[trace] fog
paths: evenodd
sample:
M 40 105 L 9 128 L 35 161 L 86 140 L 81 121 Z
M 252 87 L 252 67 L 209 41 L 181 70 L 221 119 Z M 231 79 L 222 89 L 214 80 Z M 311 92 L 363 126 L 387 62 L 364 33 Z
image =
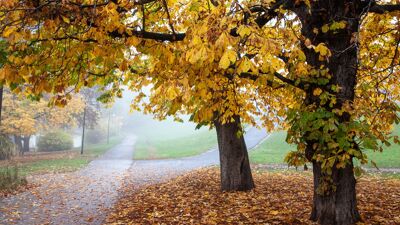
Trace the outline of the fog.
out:
M 188 120 L 190 116 L 186 115 L 182 116 L 183 122 L 174 121 L 173 117 L 168 117 L 167 119 L 163 120 L 154 119 L 154 116 L 150 114 L 145 114 L 138 111 L 131 112 L 130 108 L 131 102 L 134 97 L 134 94 L 125 91 L 123 98 L 116 99 L 111 109 L 112 116 L 120 117 L 122 124 L 121 128 L 124 135 L 133 135 L 140 139 L 153 139 L 164 140 L 181 138 L 198 134 L 209 130 L 209 127 L 203 127 L 199 129 L 196 129 L 196 124 Z

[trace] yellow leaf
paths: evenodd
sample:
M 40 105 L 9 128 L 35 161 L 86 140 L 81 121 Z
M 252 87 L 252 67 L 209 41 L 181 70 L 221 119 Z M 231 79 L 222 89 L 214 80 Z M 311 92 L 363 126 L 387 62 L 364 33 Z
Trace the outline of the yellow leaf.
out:
M 319 53 L 322 56 L 329 56 L 327 57 L 331 56 L 331 52 L 330 51 L 326 46 L 324 43 L 320 43 L 316 48 L 315 46 L 315 52 Z
M 68 24 L 70 23 L 70 22 L 69 18 L 65 17 L 66 16 L 61 16 L 63 21 Z
M 251 33 L 251 29 L 248 27 L 243 25 L 238 28 L 238 33 L 242 38 L 250 35 Z
M 12 26 L 13 27 L 6 27 L 3 33 L 3 37 L 7 38 L 8 37 L 15 31 L 16 31 L 16 27 Z
M 176 98 L 177 96 L 178 95 L 176 89 L 175 91 L 175 87 L 171 86 L 167 89 L 166 95 L 168 99 L 172 100 Z
M 330 25 L 327 24 L 323 25 L 321 29 L 323 33 L 327 33 L 329 30 L 329 26 Z
M 227 69 L 230 65 L 236 61 L 236 52 L 232 51 L 234 50 L 228 50 L 225 51 L 225 52 L 221 58 L 221 59 L 219 63 L 219 68 L 223 69 Z
M 319 88 L 315 88 L 317 89 L 314 89 L 313 94 L 315 96 L 319 96 L 322 92 L 323 91 Z
M 238 72 L 237 70 L 238 73 L 248 72 L 250 69 L 252 65 L 252 62 L 247 58 L 243 58 L 243 59 L 238 68 Z
M 306 61 L 306 57 L 303 51 L 299 50 L 298 51 L 298 59 L 301 61 Z
M 279 213 L 279 211 L 275 210 L 270 211 L 270 214 L 273 215 L 278 215 Z
M 191 44 L 194 45 L 198 45 L 202 44 L 202 41 L 200 37 L 196 36 L 195 36 L 192 41 Z

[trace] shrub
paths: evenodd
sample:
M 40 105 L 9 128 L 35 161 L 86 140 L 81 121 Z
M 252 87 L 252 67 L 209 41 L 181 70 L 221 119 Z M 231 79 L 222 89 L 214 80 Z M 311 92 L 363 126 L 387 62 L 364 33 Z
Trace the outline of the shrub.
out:
M 11 158 L 14 155 L 15 151 L 15 146 L 6 136 L 0 135 L 0 160 L 7 160 Z
M 99 129 L 94 129 L 96 130 L 88 130 L 86 134 L 85 135 L 85 141 L 86 143 L 95 144 L 99 143 L 106 139 L 106 134 L 103 130 Z
M 55 132 L 50 132 L 42 136 L 40 136 L 37 145 L 39 151 L 59 151 L 72 149 L 73 145 L 73 140 L 71 135 L 67 133 L 61 131 L 57 131 Z
M 18 167 L 16 165 L 14 166 L 8 166 L 0 168 L 0 190 L 10 191 L 21 185 L 26 185 L 27 181 L 25 177 L 19 175 Z

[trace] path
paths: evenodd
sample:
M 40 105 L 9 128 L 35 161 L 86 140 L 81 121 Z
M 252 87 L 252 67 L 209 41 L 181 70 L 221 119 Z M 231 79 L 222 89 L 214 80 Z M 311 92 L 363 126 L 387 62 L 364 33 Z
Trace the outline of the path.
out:
M 91 224 L 102 224 L 111 207 L 118 197 L 118 189 L 129 184 L 139 188 L 151 184 L 169 179 L 188 171 L 202 167 L 219 164 L 218 149 L 214 148 L 197 156 L 178 159 L 154 160 L 144 160 L 132 161 L 135 140 L 134 137 L 129 137 L 122 143 L 113 148 L 100 158 L 93 161 L 84 169 L 73 173 L 44 177 L 35 181 L 42 184 L 39 188 L 0 200 L 0 224 L 54 224 L 58 225 Z M 268 136 L 265 131 L 251 128 L 245 133 L 246 144 L 250 150 Z
M 135 139 L 134 137 L 127 137 L 122 143 L 114 147 L 101 157 L 93 161 L 85 168 L 73 173 L 45 176 L 35 179 L 34 182 L 40 183 L 41 186 L 26 192 L 0 200 L 0 224 L 55 224 L 59 225 L 64 224 L 70 225 L 77 224 L 101 224 L 107 214 L 107 209 L 111 207 L 117 199 L 118 194 L 117 190 L 122 186 L 124 173 L 131 165 Z

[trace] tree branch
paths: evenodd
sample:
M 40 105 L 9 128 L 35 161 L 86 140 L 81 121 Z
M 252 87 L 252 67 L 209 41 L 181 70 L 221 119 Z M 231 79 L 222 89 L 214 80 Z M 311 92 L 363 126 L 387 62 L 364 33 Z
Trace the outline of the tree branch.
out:
M 302 90 L 305 90 L 306 89 L 304 83 L 301 82 L 297 83 L 295 81 L 285 77 L 279 73 L 275 71 L 274 76 L 283 82 L 293 86 Z
M 250 11 L 254 13 L 260 13 L 260 14 L 255 20 L 255 21 L 259 27 L 263 26 L 267 23 L 273 18 L 277 16 L 279 14 L 275 11 L 281 7 L 288 9 L 294 7 L 294 1 L 286 0 L 277 0 L 271 7 L 267 8 L 263 6 L 258 5 L 251 7 L 250 6 Z
M 277 72 L 274 72 L 274 77 L 275 77 L 284 83 L 288 84 L 294 87 L 298 88 L 302 90 L 305 90 L 305 86 L 304 83 L 301 82 L 297 83 L 295 81 L 288 78 L 284 76 Z M 238 76 L 241 78 L 245 78 L 250 79 L 254 81 L 258 79 L 259 76 L 256 75 L 251 73 L 242 73 Z M 270 86 L 272 86 L 272 82 L 271 81 L 267 81 L 267 85 Z M 266 74 L 259 71 L 260 74 L 265 75 L 267 75 Z
M 376 4 L 372 6 L 371 7 L 369 11 L 370 12 L 380 14 L 387 13 L 389 12 L 400 11 L 400 4 L 382 5 Z
M 136 31 L 130 31 L 131 34 L 127 33 L 128 32 L 120 33 L 117 31 L 110 32 L 109 35 L 114 38 L 125 38 L 129 37 L 134 36 L 142 38 L 155 40 L 158 41 L 168 41 L 172 42 L 177 41 L 181 41 L 185 38 L 186 34 L 184 33 L 178 33 L 172 34 L 162 33 L 152 32 L 142 31 L 138 31 L 134 30 Z

